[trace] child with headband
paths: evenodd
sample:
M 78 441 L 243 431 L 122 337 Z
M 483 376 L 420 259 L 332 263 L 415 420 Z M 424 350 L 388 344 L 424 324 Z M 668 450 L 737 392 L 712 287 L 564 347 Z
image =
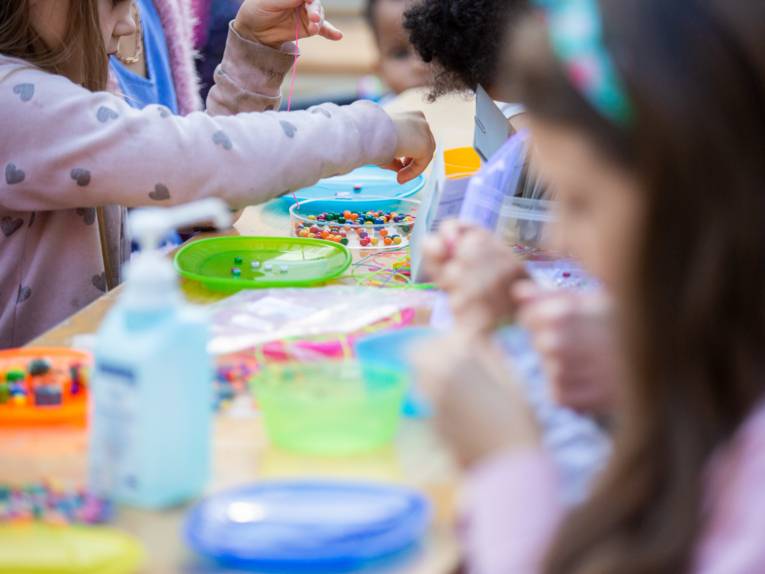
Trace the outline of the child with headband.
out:
M 483 573 L 720 573 L 765 571 L 765 498 L 761 485 L 765 470 L 765 264 L 765 164 L 761 159 L 765 143 L 765 5 L 755 1 L 666 2 L 662 0 L 567 0 L 528 20 L 517 34 L 512 51 L 511 84 L 526 107 L 540 170 L 556 189 L 560 221 L 559 242 L 613 293 L 619 335 L 625 349 L 625 374 L 615 402 L 614 446 L 610 462 L 587 502 L 566 513 L 560 503 L 558 480 L 540 441 L 536 422 L 487 340 L 454 336 L 423 353 L 419 372 L 437 407 L 437 424 L 469 472 L 466 491 L 468 560 L 471 571 Z M 527 285 L 520 283 L 512 294 L 518 299 L 528 298 Z

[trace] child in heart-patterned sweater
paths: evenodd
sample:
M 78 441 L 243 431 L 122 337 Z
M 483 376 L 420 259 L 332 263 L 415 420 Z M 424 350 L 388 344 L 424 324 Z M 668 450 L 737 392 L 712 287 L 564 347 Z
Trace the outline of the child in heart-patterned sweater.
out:
M 282 113 L 267 111 L 278 108 L 280 84 L 296 58 L 296 45 L 283 41 L 294 36 L 294 8 L 303 6 L 304 0 L 247 0 L 243 6 L 244 18 L 233 21 L 224 58 L 216 73 L 216 83 L 208 98 L 208 114 L 197 112 L 181 118 L 156 105 L 136 111 L 115 94 L 84 89 L 81 78 L 45 71 L 34 58 L 24 58 L 5 34 L 14 8 L 30 10 L 27 0 L 10 0 L 11 7 L 0 11 L 0 123 L 3 127 L 0 156 L 0 347 L 22 344 L 89 304 L 119 279 L 119 265 L 130 254 L 124 229 L 124 207 L 171 205 L 209 196 L 220 196 L 234 208 L 256 203 L 370 162 L 398 168 L 400 180 L 416 176 L 429 162 L 435 145 L 422 115 L 409 114 L 392 118 L 371 103 L 358 103 L 344 108 L 327 104 L 304 112 Z M 118 36 L 132 32 L 128 3 L 118 0 L 100 22 L 113 22 L 110 30 L 101 30 L 107 51 L 115 50 Z M 301 33 L 329 35 L 319 17 L 318 0 L 308 0 Z M 67 15 L 68 2 L 55 0 L 49 13 L 61 9 Z M 81 5 L 104 10 L 104 2 L 83 0 Z M 110 276 L 103 262 L 116 262 Z M 95 216 L 98 207 L 105 207 L 102 219 Z M 101 246 L 99 223 L 106 241 Z

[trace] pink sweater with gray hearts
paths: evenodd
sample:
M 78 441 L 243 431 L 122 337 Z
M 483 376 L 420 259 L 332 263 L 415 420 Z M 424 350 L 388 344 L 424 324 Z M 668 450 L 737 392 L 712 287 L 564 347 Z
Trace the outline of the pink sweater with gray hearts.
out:
M 135 111 L 113 93 L 92 93 L 62 77 L 36 69 L 25 62 L 0 55 L 0 301 L 0 348 L 23 344 L 71 315 L 103 294 L 107 283 L 101 252 L 95 207 L 106 206 L 107 249 L 113 262 L 124 262 L 130 253 L 124 225 L 124 207 L 172 205 L 210 196 L 219 196 L 235 207 L 258 203 L 367 163 L 382 163 L 391 160 L 396 146 L 395 126 L 384 111 L 366 101 L 343 107 L 326 104 L 309 110 L 289 113 L 275 112 L 280 102 L 279 88 L 294 59 L 297 47 L 287 43 L 278 51 L 240 38 L 232 29 L 224 57 L 208 99 L 208 113 L 195 112 L 180 118 L 157 106 Z

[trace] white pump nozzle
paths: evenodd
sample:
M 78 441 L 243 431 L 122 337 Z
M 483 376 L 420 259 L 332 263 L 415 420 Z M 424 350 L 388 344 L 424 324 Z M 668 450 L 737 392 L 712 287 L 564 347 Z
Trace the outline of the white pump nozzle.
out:
M 218 198 L 210 198 L 171 208 L 151 208 L 137 209 L 131 212 L 128 223 L 130 236 L 139 243 L 142 251 L 156 249 L 162 239 L 175 229 L 205 221 L 212 221 L 216 228 L 223 229 L 229 227 L 232 222 L 231 214 L 226 204 Z
M 136 209 L 129 215 L 128 226 L 130 234 L 140 245 L 142 251 L 135 255 L 128 266 L 126 287 L 122 300 L 125 306 L 134 310 L 154 310 L 171 306 L 180 300 L 177 278 L 169 259 L 158 251 L 160 241 L 175 229 L 201 222 L 212 222 L 217 228 L 228 228 L 232 222 L 232 216 L 227 206 L 221 199 L 209 198 L 177 207 Z

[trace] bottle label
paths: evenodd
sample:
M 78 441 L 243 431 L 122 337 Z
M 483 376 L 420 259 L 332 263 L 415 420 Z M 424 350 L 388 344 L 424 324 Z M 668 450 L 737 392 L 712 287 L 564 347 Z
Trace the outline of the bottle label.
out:
M 119 497 L 134 494 L 139 488 L 139 465 L 136 433 L 137 429 L 138 405 L 137 378 L 132 370 L 116 365 L 98 361 L 95 367 L 92 388 L 93 403 L 91 413 L 90 474 L 91 488 L 102 495 Z

